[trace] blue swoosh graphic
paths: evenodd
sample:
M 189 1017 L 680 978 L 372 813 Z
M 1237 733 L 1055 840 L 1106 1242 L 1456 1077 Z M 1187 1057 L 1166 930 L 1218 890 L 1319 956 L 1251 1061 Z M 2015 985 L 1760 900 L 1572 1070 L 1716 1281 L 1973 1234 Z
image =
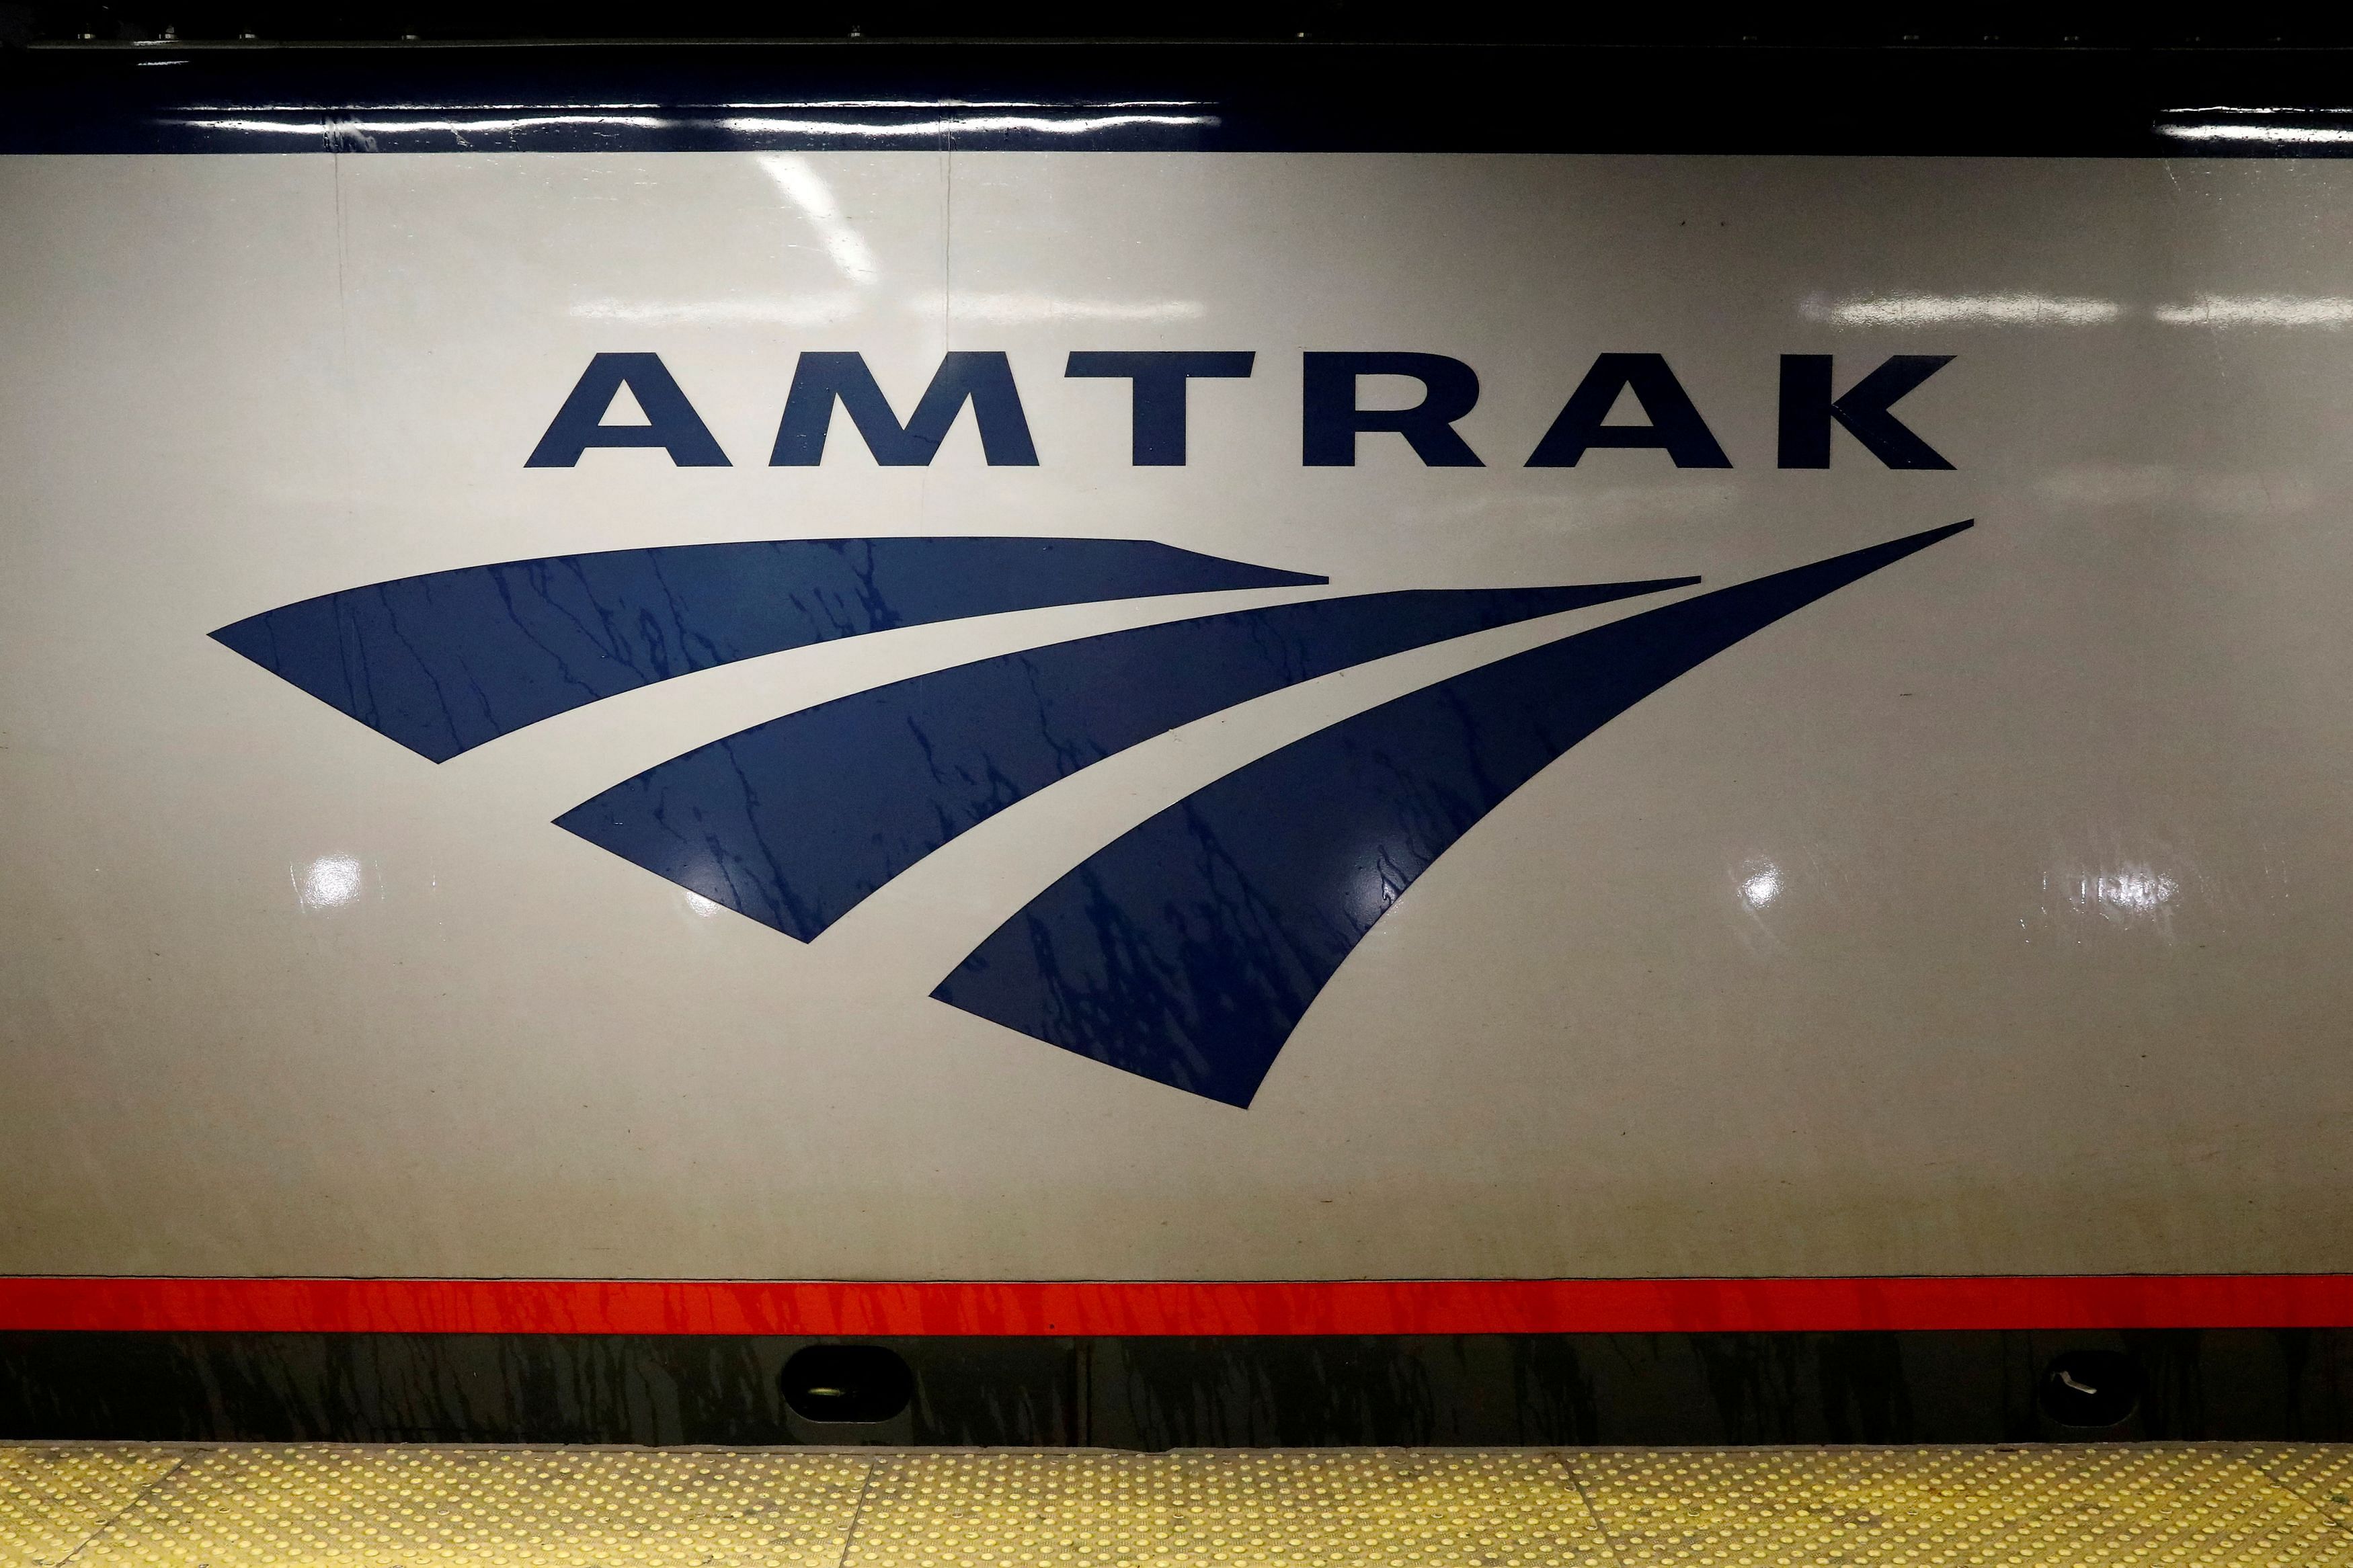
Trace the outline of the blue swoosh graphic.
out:
M 1056 605 L 1223 590 L 1322 584 L 1327 578 L 1220 559 L 1148 541 L 1049 538 L 877 538 L 673 546 L 557 556 L 450 570 L 370 584 L 275 608 L 213 632 L 216 640 L 321 700 L 437 763 L 535 721 L 625 691 L 746 658 L 896 627 Z
M 1072 1052 L 1226 1104 L 1247 1107 L 1293 1029 L 1333 973 L 1405 889 L 1485 815 L 1584 737 L 1709 658 L 1810 603 L 1971 525 L 1967 521 L 1646 611 L 1437 683 L 1309 735 L 1229 774 L 1137 826 L 1056 882 L 992 934 L 933 991 L 934 998 Z
M 1320 600 L 1180 621 L 1072 640 L 917 676 L 783 717 L 695 749 L 611 788 L 555 819 L 558 826 L 671 881 L 802 941 L 811 941 L 881 885 L 951 839 L 1039 789 L 1166 730 L 1282 687 L 1415 647 L 1517 621 L 1697 582 L 1689 577 L 1637 583 L 1490 591 L 1409 591 Z

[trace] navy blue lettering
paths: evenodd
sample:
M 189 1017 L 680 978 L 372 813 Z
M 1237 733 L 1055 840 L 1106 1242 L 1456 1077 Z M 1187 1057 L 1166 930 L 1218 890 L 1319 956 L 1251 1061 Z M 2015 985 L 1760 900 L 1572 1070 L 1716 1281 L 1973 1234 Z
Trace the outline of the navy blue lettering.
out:
M 1592 447 L 1664 449 L 1678 468 L 1729 468 L 1732 464 L 1662 356 L 1655 353 L 1602 353 L 1576 389 L 1528 460 L 1528 467 L 1573 467 Z M 1643 426 L 1611 426 L 1604 423 L 1621 392 L 1630 390 L 1651 423 Z
M 675 465 L 682 467 L 730 467 L 726 457 L 657 354 L 649 353 L 596 353 L 524 465 L 533 468 L 574 467 L 589 447 L 665 447 Z M 640 426 L 610 426 L 601 423 L 621 386 L 627 385 L 649 422 Z
M 1126 378 L 1132 382 L 1132 461 L 1134 466 L 1184 466 L 1187 461 L 1187 382 L 1193 378 L 1247 378 L 1251 374 L 1255 355 L 1250 352 L 1072 352 L 1065 374 L 1070 378 Z
M 818 466 L 821 460 L 836 400 L 848 414 L 879 465 L 886 467 L 929 466 L 965 404 L 969 401 L 989 466 L 1037 466 L 1038 458 L 1006 353 L 960 351 L 947 353 L 911 416 L 902 425 L 859 353 L 811 352 L 800 355 L 772 455 L 770 466 Z
M 1778 465 L 1782 468 L 1827 468 L 1831 466 L 1832 422 L 1842 426 L 1890 469 L 1949 470 L 1954 466 L 1890 413 L 1890 406 L 1953 359 L 1950 355 L 1893 355 L 1842 396 L 1832 397 L 1832 355 L 1784 355 L 1781 359 Z
M 1356 463 L 1356 437 L 1362 432 L 1399 433 L 1426 465 L 1435 467 L 1482 467 L 1482 461 L 1451 426 L 1474 407 L 1481 389 L 1473 368 L 1451 357 L 1419 353 L 1309 353 L 1303 355 L 1303 451 L 1304 467 L 1348 467 Z M 1402 375 L 1420 380 L 1427 390 L 1421 403 L 1400 410 L 1364 410 L 1356 403 L 1358 377 L 1370 374 Z

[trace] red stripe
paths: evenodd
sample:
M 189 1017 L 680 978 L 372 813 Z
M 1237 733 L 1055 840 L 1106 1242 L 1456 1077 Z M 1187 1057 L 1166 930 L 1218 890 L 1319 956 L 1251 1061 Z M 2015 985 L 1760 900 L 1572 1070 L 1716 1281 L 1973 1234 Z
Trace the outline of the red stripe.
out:
M 0 1277 L 0 1330 L 850 1335 L 1224 1335 L 2353 1326 L 2353 1274 L 1795 1279 L 1242 1282 L 820 1282 Z

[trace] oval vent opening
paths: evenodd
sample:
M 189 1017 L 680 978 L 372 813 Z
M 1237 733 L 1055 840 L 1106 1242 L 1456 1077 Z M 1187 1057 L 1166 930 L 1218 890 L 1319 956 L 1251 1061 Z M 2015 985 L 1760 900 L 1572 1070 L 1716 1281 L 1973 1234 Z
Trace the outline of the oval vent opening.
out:
M 2110 1350 L 2075 1350 L 2058 1354 L 2044 1370 L 2039 1396 L 2044 1415 L 2059 1425 L 2084 1429 L 2112 1427 L 2126 1421 L 2137 1410 L 2144 1384 L 2139 1367 L 2130 1355 Z
M 781 1392 L 791 1411 L 807 1421 L 828 1423 L 874 1423 L 892 1419 L 909 1407 L 913 1389 L 912 1373 L 904 1359 L 888 1348 L 868 1344 L 808 1345 L 789 1357 L 780 1375 Z

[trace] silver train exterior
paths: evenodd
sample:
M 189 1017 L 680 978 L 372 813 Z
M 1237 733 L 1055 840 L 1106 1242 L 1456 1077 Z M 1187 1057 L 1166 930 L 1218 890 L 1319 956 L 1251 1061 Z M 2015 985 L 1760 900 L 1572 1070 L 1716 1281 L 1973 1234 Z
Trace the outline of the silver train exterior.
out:
M 414 1285 L 418 1327 L 459 1281 L 543 1281 L 584 1329 L 750 1325 L 830 1332 L 1983 1326 L 2353 1323 L 2353 175 L 2312 115 L 2180 108 L 2098 156 L 1719 146 L 1362 144 L 1251 131 L 1217 94 L 743 89 L 724 100 L 209 96 L 208 59 L 148 52 L 145 109 L 110 142 L 14 132 L 0 201 L 0 1328 L 336 1327 L 332 1309 L 219 1306 L 293 1279 Z M 604 1282 L 807 1285 L 781 1308 L 596 1308 Z

